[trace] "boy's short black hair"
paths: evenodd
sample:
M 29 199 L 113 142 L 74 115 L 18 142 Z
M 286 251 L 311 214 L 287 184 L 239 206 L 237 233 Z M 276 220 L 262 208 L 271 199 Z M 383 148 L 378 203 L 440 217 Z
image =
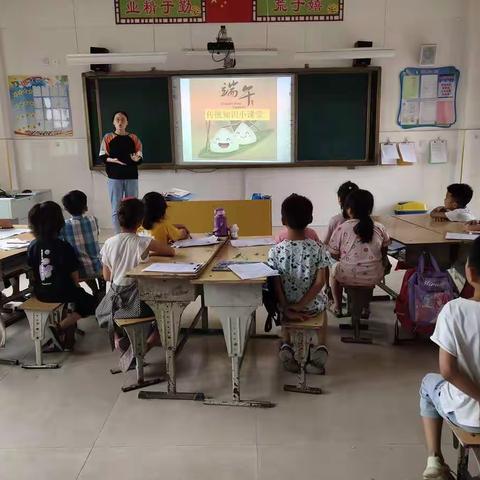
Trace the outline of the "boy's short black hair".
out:
M 128 114 L 124 111 L 115 111 L 112 116 L 112 122 L 113 122 L 116 115 L 120 113 L 121 114 L 125 116 L 128 122 Z
M 52 201 L 48 201 L 34 205 L 29 212 L 28 216 L 29 226 L 37 240 L 51 240 L 57 238 L 65 224 L 64 219 L 60 205 Z
M 465 208 L 471 200 L 473 196 L 473 190 L 468 184 L 460 183 L 455 183 L 448 186 L 447 190 L 451 195 L 460 208 Z
M 303 196 L 295 194 L 292 194 L 284 200 L 281 207 L 281 215 L 283 224 L 294 230 L 304 230 L 313 220 L 313 206 L 311 201 L 307 198 Z
M 477 275 L 480 275 L 480 237 L 477 237 L 474 241 L 469 254 L 468 261 L 468 265 L 471 267 L 475 268 Z
M 142 201 L 136 198 L 129 198 L 123 200 L 120 204 L 118 212 L 118 219 L 120 226 L 126 229 L 133 229 L 140 226 L 142 223 L 144 215 L 144 205 Z
M 81 191 L 77 190 L 73 190 L 66 194 L 62 199 L 62 203 L 64 207 L 70 214 L 75 216 L 82 215 L 87 209 L 87 197 L 85 193 Z

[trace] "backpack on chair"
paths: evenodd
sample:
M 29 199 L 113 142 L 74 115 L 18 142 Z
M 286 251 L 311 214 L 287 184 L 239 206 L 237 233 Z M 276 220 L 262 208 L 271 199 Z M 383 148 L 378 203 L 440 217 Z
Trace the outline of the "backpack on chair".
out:
M 417 268 L 407 270 L 404 277 L 399 295 L 396 300 L 395 310 L 397 321 L 410 333 L 428 336 L 433 333 L 438 315 L 445 304 L 458 296 L 458 291 L 448 272 L 442 272 L 432 254 L 423 253 L 419 258 Z
M 267 277 L 267 281 L 264 285 L 262 291 L 262 298 L 263 304 L 267 312 L 267 317 L 265 322 L 264 331 L 267 332 L 271 331 L 274 322 L 276 326 L 280 326 L 280 312 L 278 309 L 278 304 L 275 292 L 275 289 L 273 277 Z

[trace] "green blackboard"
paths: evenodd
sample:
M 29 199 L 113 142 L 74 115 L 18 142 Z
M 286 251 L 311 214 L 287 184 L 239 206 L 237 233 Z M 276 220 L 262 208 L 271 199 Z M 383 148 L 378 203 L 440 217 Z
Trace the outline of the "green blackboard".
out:
M 379 67 L 364 68 L 290 69 L 286 72 L 294 75 L 296 115 L 293 134 L 296 147 L 293 166 L 317 165 L 326 166 L 341 166 L 374 165 L 378 160 L 380 91 L 381 71 Z M 171 92 L 169 87 L 171 77 L 182 75 L 219 75 L 219 70 L 211 71 L 179 72 L 145 72 L 101 74 L 91 73 L 84 74 L 84 88 L 87 111 L 91 167 L 101 168 L 98 156 L 101 139 L 104 134 L 112 130 L 111 117 L 116 110 L 125 110 L 129 115 L 129 131 L 137 134 L 143 143 L 144 161 L 143 168 L 190 168 L 175 163 L 172 149 L 174 132 Z M 224 71 L 225 75 L 234 74 L 285 74 L 286 70 L 246 70 Z M 240 165 L 215 165 L 215 168 L 238 168 Z M 212 169 L 212 165 L 205 164 L 197 167 Z
M 129 122 L 127 130 L 138 135 L 143 145 L 144 165 L 153 164 L 172 164 L 172 150 L 168 77 L 155 77 L 149 78 L 133 77 L 117 78 L 86 78 L 86 97 L 88 105 L 91 157 L 93 165 L 101 165 L 98 156 L 101 138 L 113 129 L 112 116 L 115 111 L 121 110 L 128 112 Z
M 351 71 L 347 73 L 331 72 L 298 75 L 297 94 L 297 162 L 315 161 L 332 162 L 374 161 L 375 157 L 376 98 L 377 79 L 373 77 L 378 73 L 367 70 Z

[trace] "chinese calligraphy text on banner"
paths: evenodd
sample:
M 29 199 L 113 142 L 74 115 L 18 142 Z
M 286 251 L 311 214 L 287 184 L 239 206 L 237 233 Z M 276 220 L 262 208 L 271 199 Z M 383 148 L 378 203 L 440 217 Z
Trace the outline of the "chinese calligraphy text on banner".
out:
M 342 21 L 344 13 L 344 0 L 115 0 L 116 24 L 176 23 L 213 23 L 264 22 L 305 21 Z

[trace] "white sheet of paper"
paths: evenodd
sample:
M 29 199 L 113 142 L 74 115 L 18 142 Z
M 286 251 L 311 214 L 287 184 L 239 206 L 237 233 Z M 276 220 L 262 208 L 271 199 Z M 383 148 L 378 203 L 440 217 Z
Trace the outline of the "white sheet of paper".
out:
M 411 142 L 404 142 L 399 144 L 398 145 L 400 154 L 402 161 L 410 163 L 415 163 L 417 162 L 417 158 L 415 146 L 415 143 Z
M 193 263 L 154 263 L 142 270 L 145 272 L 172 273 L 177 273 L 181 274 L 196 273 L 200 268 L 203 264 Z
M 480 234 L 465 233 L 447 232 L 445 236 L 445 239 L 450 240 L 462 240 L 473 241 L 480 236 Z
M 423 100 L 423 98 L 437 98 L 438 75 L 421 75 L 421 92 L 420 96 Z
M 8 238 L 17 235 L 30 232 L 30 230 L 28 229 L 17 228 L 14 228 L 10 229 L 0 230 L 0 240 Z
M 423 125 L 429 125 L 427 124 L 435 125 L 437 117 L 437 102 L 434 100 L 430 100 L 428 101 L 422 101 L 420 104 L 419 123 Z
M 216 244 L 221 242 L 216 236 L 212 235 L 213 236 L 180 240 L 171 245 L 175 248 L 183 248 L 201 246 L 206 246 Z
M 229 265 L 230 270 L 238 276 L 241 280 L 261 278 L 278 275 L 278 271 L 274 270 L 267 265 L 263 263 L 252 263 L 248 264 L 235 264 Z
M 6 251 L 11 250 L 20 249 L 28 247 L 30 243 L 29 241 L 25 241 L 25 242 L 19 240 L 13 239 L 1 239 L 0 242 L 0 250 L 4 250 Z
M 402 101 L 401 114 L 401 125 L 417 125 L 419 120 L 419 101 Z
M 230 242 L 232 246 L 237 248 L 242 247 L 264 246 L 269 245 L 274 245 L 275 243 L 274 239 L 271 237 L 266 237 L 264 238 L 247 239 L 231 240 L 231 242 Z
M 396 144 L 381 144 L 381 163 L 384 165 L 396 165 L 398 160 L 400 158 Z
M 435 164 L 448 163 L 448 156 L 447 141 L 443 140 L 432 140 L 430 143 L 430 163 Z

